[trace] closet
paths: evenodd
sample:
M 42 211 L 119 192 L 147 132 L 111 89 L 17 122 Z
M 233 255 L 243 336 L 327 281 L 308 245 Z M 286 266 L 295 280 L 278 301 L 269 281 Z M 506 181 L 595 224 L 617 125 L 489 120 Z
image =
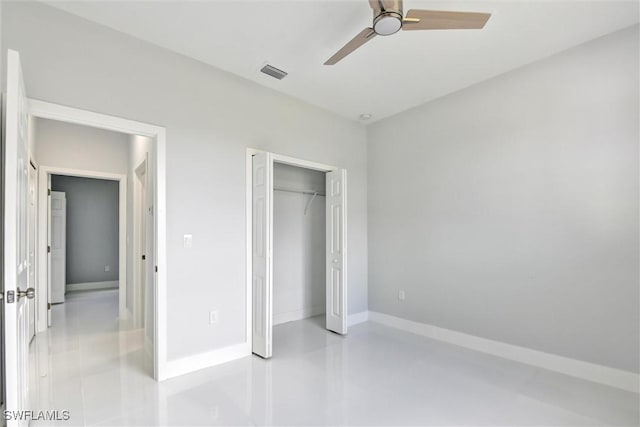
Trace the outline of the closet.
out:
M 325 173 L 290 165 L 274 163 L 273 221 L 273 325 L 324 314 L 326 310 L 325 279 Z
M 248 305 L 247 316 L 252 352 L 264 358 L 272 357 L 272 334 L 274 325 L 324 314 L 326 329 L 341 334 L 347 334 L 347 258 L 346 254 L 347 216 L 347 172 L 341 168 L 250 149 L 248 153 L 248 194 L 248 233 L 247 248 L 251 261 L 247 276 Z

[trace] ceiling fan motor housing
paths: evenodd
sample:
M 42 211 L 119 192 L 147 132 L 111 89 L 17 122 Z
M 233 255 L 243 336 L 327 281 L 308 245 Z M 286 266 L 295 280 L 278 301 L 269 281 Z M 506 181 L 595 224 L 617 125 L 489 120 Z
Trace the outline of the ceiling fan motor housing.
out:
M 379 35 L 385 36 L 393 34 L 400 30 L 402 26 L 403 17 L 402 2 L 401 0 L 378 0 L 377 2 L 372 2 L 373 12 L 374 17 L 373 26 L 374 31 Z M 374 3 L 378 5 L 373 6 Z

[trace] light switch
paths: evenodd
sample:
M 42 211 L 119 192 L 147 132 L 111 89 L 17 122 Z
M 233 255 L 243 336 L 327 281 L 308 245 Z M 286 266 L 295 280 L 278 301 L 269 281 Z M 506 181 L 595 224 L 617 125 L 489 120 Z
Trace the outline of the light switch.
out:
M 190 234 L 185 234 L 183 240 L 184 248 L 191 248 L 193 243 L 193 236 Z
M 209 312 L 209 324 L 214 324 L 218 322 L 218 311 L 216 310 Z

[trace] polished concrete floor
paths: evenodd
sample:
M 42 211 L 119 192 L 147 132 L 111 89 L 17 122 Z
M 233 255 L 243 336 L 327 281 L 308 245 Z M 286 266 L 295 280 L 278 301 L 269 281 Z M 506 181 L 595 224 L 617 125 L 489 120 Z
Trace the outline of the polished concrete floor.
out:
M 277 326 L 274 332 L 274 356 L 271 360 L 249 357 L 160 383 L 154 382 L 145 371 L 141 332 L 116 319 L 118 300 L 115 290 L 69 294 L 65 304 L 53 306 L 53 326 L 47 333 L 39 335 L 32 346 L 34 410 L 69 410 L 71 418 L 64 425 L 438 425 L 639 425 L 638 395 L 435 341 L 370 322 L 352 327 L 347 338 L 324 331 L 321 317 Z

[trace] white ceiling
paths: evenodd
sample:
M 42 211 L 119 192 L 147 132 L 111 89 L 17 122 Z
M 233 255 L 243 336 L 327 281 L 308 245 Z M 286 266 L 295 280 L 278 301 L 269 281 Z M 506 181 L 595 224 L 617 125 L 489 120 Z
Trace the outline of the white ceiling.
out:
M 288 0 L 220 1 L 68 1 L 47 2 L 58 8 L 209 64 L 355 120 L 363 113 L 372 113 L 374 121 L 386 117 L 584 42 L 639 22 L 639 5 L 637 1 L 465 1 L 441 1 L 405 0 L 404 9 L 462 10 L 493 13 L 484 30 L 404 31 L 388 37 L 377 37 L 335 66 L 324 66 L 323 62 L 360 31 L 371 24 L 372 14 L 367 0 L 331 1 Z M 257 71 L 267 62 L 288 72 L 288 76 L 280 82 Z

